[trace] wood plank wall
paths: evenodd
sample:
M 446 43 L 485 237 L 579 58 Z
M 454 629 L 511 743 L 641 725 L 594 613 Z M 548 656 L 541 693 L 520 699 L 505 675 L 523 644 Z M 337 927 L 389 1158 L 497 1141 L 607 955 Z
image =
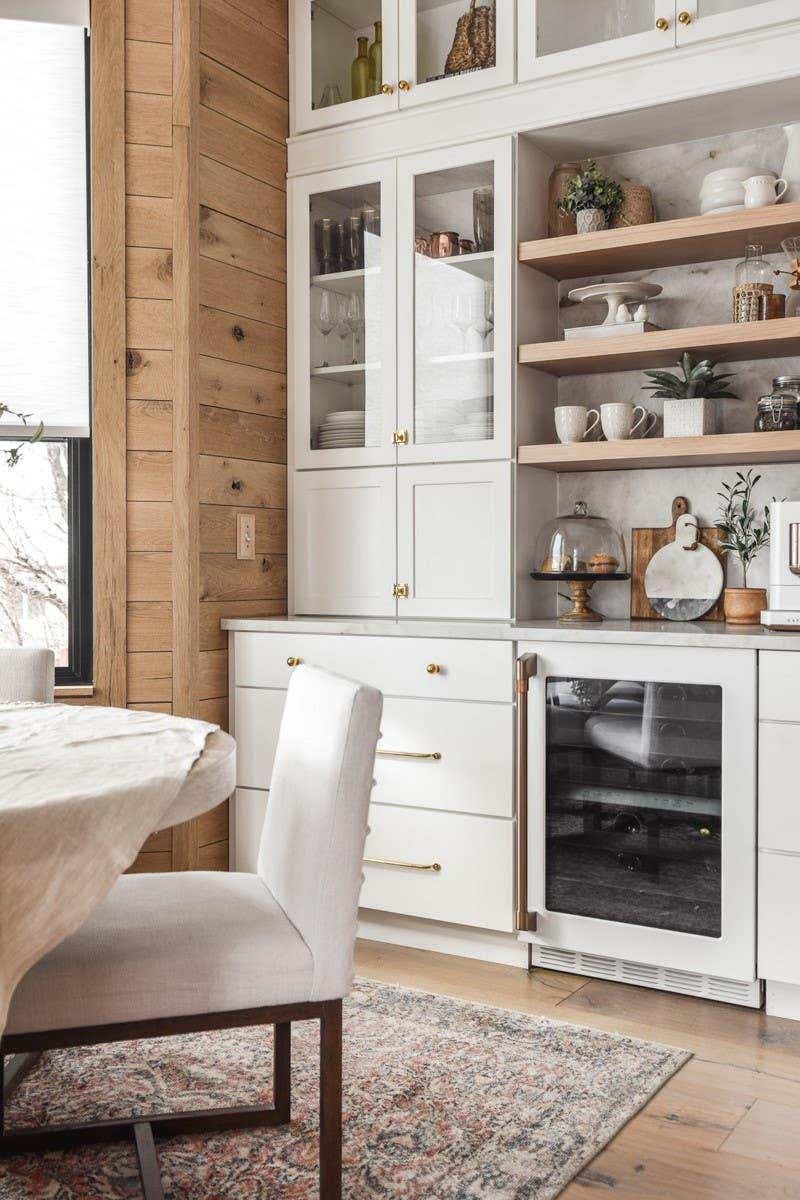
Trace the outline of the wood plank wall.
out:
M 286 407 L 285 188 L 288 87 L 287 14 L 284 0 L 127 0 L 125 58 L 127 409 L 127 702 L 130 707 L 194 715 L 227 725 L 227 646 L 218 621 L 224 615 L 286 612 Z M 228 861 L 227 804 L 197 821 L 150 838 L 133 869 L 225 869 Z M 251 512 L 256 518 L 256 561 L 236 559 L 236 512 Z

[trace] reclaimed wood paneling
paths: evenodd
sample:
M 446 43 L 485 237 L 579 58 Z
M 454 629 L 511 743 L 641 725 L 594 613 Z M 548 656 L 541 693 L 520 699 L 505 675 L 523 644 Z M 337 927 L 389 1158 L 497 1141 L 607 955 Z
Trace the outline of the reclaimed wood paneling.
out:
M 283 97 L 288 97 L 288 56 L 285 38 L 248 17 L 223 0 L 203 0 L 201 7 L 201 49 L 202 53 L 230 67 L 238 73 Z
M 288 135 L 288 101 L 208 57 L 200 56 L 200 90 L 202 105 L 231 119 L 242 125 L 278 142 L 284 142 Z M 282 186 L 275 179 L 274 186 Z
M 129 348 L 126 357 L 126 391 L 128 399 L 152 399 L 171 400 L 173 393 L 173 356 L 170 352 Z
M 168 651 L 172 649 L 172 606 L 170 602 L 129 602 L 127 606 L 127 648 L 129 652 Z
M 150 145 L 128 144 L 126 148 L 126 191 L 129 196 L 172 197 L 172 153 L 170 147 Z
M 227 871 L 229 867 L 229 845 L 227 840 L 206 845 L 200 845 L 198 852 L 198 869 L 206 871 Z
M 201 254 L 278 280 L 286 280 L 286 244 L 283 238 L 252 225 L 216 212 L 203 206 L 200 212 L 200 230 Z
M 133 92 L 172 95 L 172 49 L 169 44 L 156 42 L 128 39 L 125 46 L 125 71 L 126 91 Z
M 202 205 L 283 237 L 286 232 L 286 199 L 285 192 L 239 171 L 235 170 L 212 158 L 200 156 L 200 201 Z
M 283 599 L 286 595 L 287 583 L 286 558 L 282 555 L 259 555 L 253 560 L 239 561 L 234 555 L 220 554 L 202 554 L 200 558 L 200 600 Z
M 200 503 L 286 509 L 286 469 L 284 465 L 200 455 Z
M 200 376 L 200 398 L 202 404 L 278 417 L 286 417 L 286 374 L 266 371 L 243 364 L 229 362 L 201 355 L 199 364 Z
M 228 649 L 223 650 L 205 651 L 199 653 L 198 658 L 199 670 L 198 699 L 206 699 L 227 696 L 228 692 Z
M 129 552 L 127 556 L 128 586 L 128 601 L 153 602 L 171 601 L 172 593 L 173 557 L 171 553 L 155 552 Z
M 200 258 L 200 300 L 203 305 L 286 328 L 286 288 L 284 283 L 208 258 Z
M 172 509 L 169 503 L 129 501 L 127 505 L 127 545 L 129 551 L 147 551 L 170 552 L 172 548 Z
M 129 346 L 136 348 L 168 350 L 173 347 L 173 316 L 171 300 L 146 299 L 129 299 L 126 304 L 127 316 L 127 338 Z
M 272 599 L 270 600 L 244 601 L 240 600 L 219 602 L 205 601 L 200 604 L 200 649 L 205 650 L 225 648 L 228 643 L 228 634 L 219 627 L 223 617 L 246 617 L 281 616 L 286 612 L 284 599 Z
M 201 554 L 235 555 L 237 544 L 237 515 L 242 514 L 252 516 L 255 522 L 255 554 L 284 554 L 286 546 L 286 513 L 276 509 L 249 509 L 239 505 L 235 508 L 223 505 L 202 504 L 200 516 L 200 546 Z
M 225 164 L 229 167 L 269 184 L 284 191 L 287 162 L 286 145 L 249 128 L 209 107 L 203 106 L 200 113 L 200 149 L 202 154 Z
M 203 306 L 200 311 L 200 350 L 206 355 L 275 371 L 284 371 L 286 363 L 286 336 L 284 331 L 274 326 Z
M 141 93 L 127 92 L 126 97 L 126 141 L 130 143 L 167 146 L 172 145 L 171 97 Z
M 127 442 L 129 450 L 159 450 L 168 451 L 172 449 L 172 403 L 167 401 L 147 400 L 127 400 Z
M 172 654 L 167 652 L 138 652 L 127 654 L 128 688 L 128 703 L 139 703 L 157 701 L 172 702 Z
M 126 0 L 124 7 L 127 39 L 171 43 L 173 34 L 173 9 L 172 0 Z
M 173 294 L 172 250 L 135 247 L 128 247 L 126 255 L 126 290 L 128 298 L 172 299 Z
M 168 198 L 135 195 L 126 197 L 126 245 L 172 249 L 172 201 Z
M 210 406 L 200 408 L 200 453 L 282 463 L 286 461 L 286 423 L 284 419 L 252 414 Z
M 172 501 L 172 454 L 167 452 L 129 451 L 127 455 L 127 497 L 129 501 Z

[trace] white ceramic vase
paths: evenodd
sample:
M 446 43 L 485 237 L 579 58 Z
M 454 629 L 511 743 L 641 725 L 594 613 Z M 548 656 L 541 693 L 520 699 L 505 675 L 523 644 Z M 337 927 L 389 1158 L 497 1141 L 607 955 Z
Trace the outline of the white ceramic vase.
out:
M 800 122 L 783 126 L 787 137 L 787 151 L 785 160 L 781 171 L 781 175 L 788 185 L 784 198 L 788 202 L 800 202 Z
M 603 209 L 593 208 L 592 209 L 580 210 L 576 213 L 577 234 L 583 234 L 603 230 L 607 228 L 607 221 Z

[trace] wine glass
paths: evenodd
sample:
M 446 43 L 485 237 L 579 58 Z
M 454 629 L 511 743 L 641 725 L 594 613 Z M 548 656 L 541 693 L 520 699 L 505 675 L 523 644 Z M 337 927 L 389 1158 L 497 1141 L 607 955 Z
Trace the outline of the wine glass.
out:
M 460 331 L 462 335 L 463 354 L 468 353 L 468 340 L 467 336 L 474 323 L 474 315 L 471 295 L 465 291 L 460 291 L 455 294 L 453 305 L 453 323 Z
M 342 344 L 341 359 L 343 365 L 346 357 L 344 344 L 351 332 L 348 320 L 348 307 L 349 297 L 339 294 L 337 298 L 336 312 L 335 331 Z
M 320 366 L 325 367 L 331 366 L 328 360 L 328 338 L 334 326 L 335 319 L 334 312 L 333 294 L 325 288 L 312 290 L 312 318 L 315 326 L 323 336 L 323 360 Z
M 362 299 L 358 293 L 354 292 L 348 298 L 346 310 L 346 322 L 353 339 L 352 351 L 353 355 L 352 362 L 355 366 L 360 360 L 357 355 L 358 339 L 365 327 L 365 323 Z
M 488 327 L 485 335 L 487 348 L 494 328 L 495 315 L 494 308 L 494 298 L 495 300 L 494 285 L 492 282 L 486 282 L 484 290 L 484 316 Z

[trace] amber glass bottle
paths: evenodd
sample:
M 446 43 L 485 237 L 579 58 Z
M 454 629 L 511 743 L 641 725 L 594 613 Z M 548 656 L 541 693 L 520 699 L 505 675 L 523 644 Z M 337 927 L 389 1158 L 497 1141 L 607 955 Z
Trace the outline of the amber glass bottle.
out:
M 365 98 L 371 94 L 370 79 L 370 63 L 368 55 L 368 37 L 357 37 L 358 53 L 351 66 L 351 97 L 353 101 Z
M 370 86 L 371 94 L 376 95 L 380 93 L 382 85 L 382 21 L 376 21 L 374 25 L 375 39 L 369 48 L 370 80 Z

